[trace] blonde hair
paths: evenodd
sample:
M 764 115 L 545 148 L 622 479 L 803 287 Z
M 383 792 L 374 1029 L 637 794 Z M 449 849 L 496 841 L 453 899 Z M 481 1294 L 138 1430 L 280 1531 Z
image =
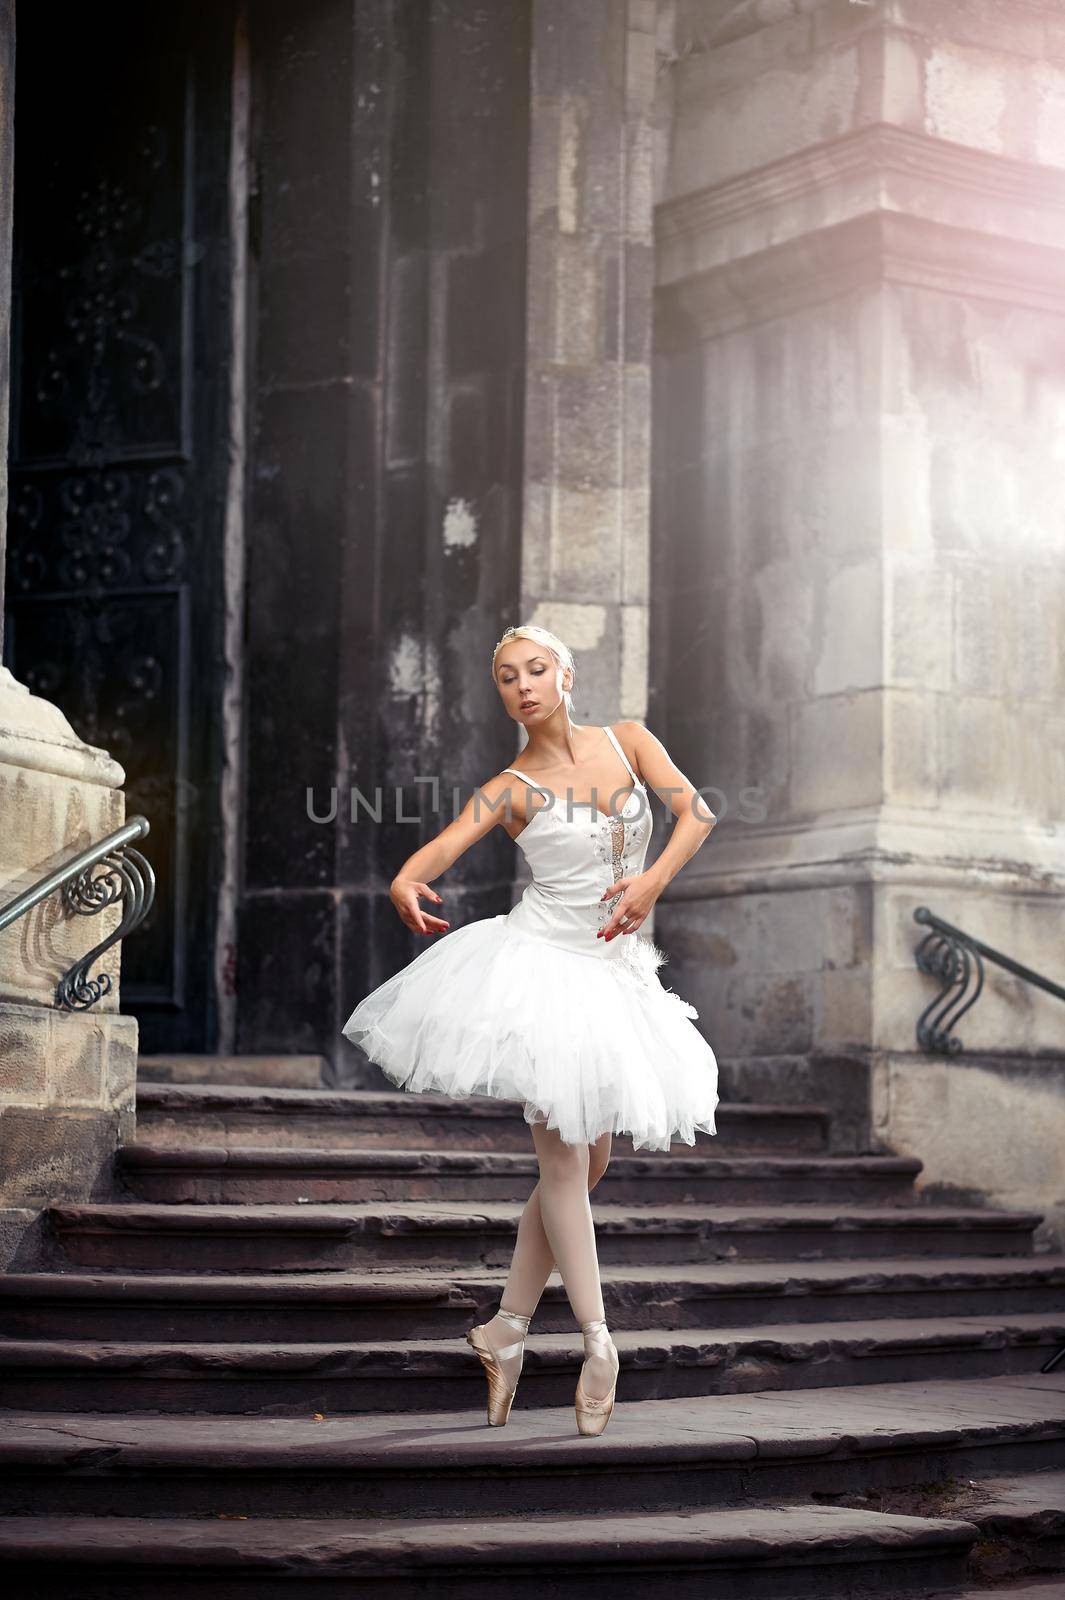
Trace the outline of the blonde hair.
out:
M 572 652 L 564 642 L 550 631 L 537 625 L 525 624 L 506 629 L 494 648 L 490 672 L 495 681 L 496 659 L 501 648 L 519 638 L 526 638 L 548 649 L 561 668 L 570 668 L 575 681 L 575 664 Z M 563 694 L 569 714 L 573 712 L 571 692 L 564 689 Z

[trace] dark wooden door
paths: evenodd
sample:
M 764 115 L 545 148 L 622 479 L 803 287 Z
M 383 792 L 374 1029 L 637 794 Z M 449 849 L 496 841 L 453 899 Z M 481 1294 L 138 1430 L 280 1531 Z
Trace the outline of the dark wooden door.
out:
M 227 4 L 130 4 L 58 6 L 19 5 L 16 71 L 12 400 L 5 662 L 20 681 L 61 707 L 82 739 L 106 749 L 126 768 L 126 816 L 142 812 L 152 824 L 145 850 L 157 874 L 156 905 L 122 952 L 122 1006 L 140 1019 L 142 1050 L 214 1047 L 214 901 L 219 876 L 224 505 L 226 480 L 229 325 L 228 172 L 233 20 Z

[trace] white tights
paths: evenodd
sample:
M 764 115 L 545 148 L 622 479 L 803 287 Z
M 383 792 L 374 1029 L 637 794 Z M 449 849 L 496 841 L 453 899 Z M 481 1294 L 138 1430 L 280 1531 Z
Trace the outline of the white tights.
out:
M 573 1314 L 580 1324 L 605 1317 L 589 1192 L 604 1174 L 609 1160 L 612 1136 L 608 1130 L 593 1144 L 565 1145 L 557 1130 L 535 1123 L 530 1126 L 541 1175 L 522 1212 L 511 1266 L 499 1308 L 531 1318 L 553 1268 L 557 1264 Z M 600 1398 L 609 1393 L 617 1370 L 616 1357 L 588 1353 L 583 1370 L 583 1386 L 589 1397 Z M 515 1327 L 496 1315 L 485 1325 L 486 1336 L 497 1350 L 515 1341 Z M 521 1354 L 500 1360 L 508 1383 L 514 1383 L 521 1368 Z

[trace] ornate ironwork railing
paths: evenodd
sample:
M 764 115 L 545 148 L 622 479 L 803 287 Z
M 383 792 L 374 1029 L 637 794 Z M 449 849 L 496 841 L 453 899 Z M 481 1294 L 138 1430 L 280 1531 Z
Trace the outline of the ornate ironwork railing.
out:
M 88 847 L 0 909 L 0 932 L 58 889 L 67 912 L 78 915 L 95 915 L 120 901 L 124 909 L 119 924 L 110 935 L 77 960 L 58 980 L 55 1006 L 66 1009 L 86 1009 L 111 990 L 112 978 L 105 972 L 95 979 L 88 976 L 95 961 L 108 949 L 130 934 L 143 920 L 153 904 L 156 878 L 149 862 L 130 842 L 148 835 L 151 826 L 146 818 L 137 814 L 109 836 Z M 93 869 L 100 864 L 106 870 L 93 877 Z
M 932 1053 L 958 1055 L 963 1049 L 962 1042 L 954 1031 L 960 1019 L 979 997 L 984 981 L 984 959 L 1065 1001 L 1065 988 L 989 946 L 931 912 L 929 908 L 920 905 L 914 912 L 914 920 L 930 929 L 915 950 L 915 961 L 919 970 L 941 980 L 941 989 L 921 1014 L 916 1025 L 917 1043 Z

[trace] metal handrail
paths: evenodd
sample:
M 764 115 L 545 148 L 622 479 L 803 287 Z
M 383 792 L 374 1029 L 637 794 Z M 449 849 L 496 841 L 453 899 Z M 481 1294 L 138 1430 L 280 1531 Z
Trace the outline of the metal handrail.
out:
M 944 979 L 943 986 L 917 1022 L 917 1042 L 928 1050 L 953 1055 L 960 1053 L 963 1044 L 951 1030 L 978 997 L 983 985 L 983 957 L 988 959 L 1012 974 L 1065 1001 L 1065 988 L 970 935 L 921 906 L 914 911 L 914 920 L 930 929 L 914 953 L 919 970 Z M 1040 1368 L 1041 1373 L 1049 1373 L 1065 1360 L 1064 1344 Z M 975 989 L 962 1004 L 974 967 L 978 976 Z M 959 991 L 954 999 L 948 998 L 955 987 Z M 940 1007 L 932 1020 L 927 1020 L 936 1007 Z
M 55 1006 L 66 1009 L 88 1008 L 113 987 L 108 973 L 92 980 L 88 970 L 102 953 L 134 930 L 146 918 L 155 898 L 155 874 L 149 862 L 130 842 L 148 835 L 151 826 L 145 816 L 137 815 L 100 841 L 89 846 L 0 908 L 0 932 L 59 889 L 68 913 L 93 916 L 121 899 L 125 910 L 114 932 L 77 961 L 58 979 Z M 101 862 L 108 870 L 94 878 L 91 870 Z
M 983 962 L 987 961 L 1064 1001 L 1065 988 L 982 941 L 923 906 L 917 906 L 912 919 L 929 929 L 913 954 L 918 970 L 940 980 L 942 986 L 921 1012 L 916 1023 L 916 1039 L 923 1049 L 942 1056 L 958 1056 L 964 1048 L 954 1030 L 968 1009 L 979 1000 L 983 984 Z
M 962 1051 L 962 1043 L 953 1030 L 963 1014 L 974 1004 L 982 989 L 984 978 L 983 957 L 1060 999 L 1065 1000 L 1065 988 L 972 936 L 933 913 L 924 905 L 914 911 L 914 920 L 930 929 L 915 950 L 915 960 L 919 970 L 942 980 L 942 988 L 921 1014 L 916 1025 L 917 1043 L 933 1053 L 956 1055 Z M 975 969 L 976 978 L 974 990 L 965 997 Z

